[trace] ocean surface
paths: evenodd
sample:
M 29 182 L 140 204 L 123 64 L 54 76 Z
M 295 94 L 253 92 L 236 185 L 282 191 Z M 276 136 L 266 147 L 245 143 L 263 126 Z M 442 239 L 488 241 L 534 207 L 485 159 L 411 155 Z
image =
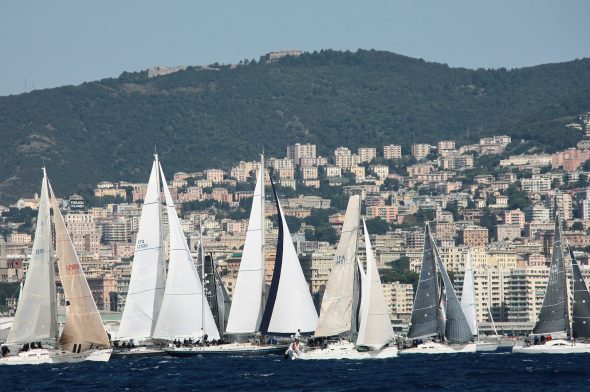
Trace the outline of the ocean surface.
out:
M 388 360 L 348 361 L 297 361 L 283 360 L 282 356 L 250 357 L 199 357 L 185 358 L 155 357 L 128 359 L 118 358 L 106 363 L 83 363 L 67 365 L 7 366 L 0 367 L 0 381 L 3 391 L 209 391 L 217 390 L 240 391 L 385 391 L 464 390 L 493 391 L 590 391 L 590 355 L 513 355 L 509 353 L 479 353 L 430 356 L 426 355 L 404 356 Z

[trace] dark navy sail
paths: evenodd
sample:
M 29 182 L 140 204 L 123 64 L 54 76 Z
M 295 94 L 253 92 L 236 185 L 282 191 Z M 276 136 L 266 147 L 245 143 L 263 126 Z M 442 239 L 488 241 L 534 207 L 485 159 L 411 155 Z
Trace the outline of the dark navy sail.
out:
M 467 320 L 448 274 L 438 254 L 435 253 L 438 264 L 439 270 L 442 276 L 443 280 L 446 303 L 445 310 L 445 323 L 444 325 L 445 337 L 448 341 L 456 343 L 468 343 L 472 338 L 471 329 Z
M 437 318 L 438 306 L 438 286 L 433 246 L 428 223 L 426 226 L 423 252 L 422 257 L 421 269 L 412 311 L 411 322 L 407 335 L 408 338 L 416 338 L 432 336 L 438 334 L 438 322 Z
M 590 295 L 584 281 L 578 264 L 571 249 L 570 250 L 572 261 L 573 296 L 573 309 L 572 332 L 572 336 L 575 338 L 590 337 Z
M 543 334 L 548 333 L 563 332 L 568 330 L 567 284 L 565 267 L 563 250 L 561 238 L 561 228 L 558 211 L 556 207 L 554 238 L 553 236 L 553 249 L 548 281 L 542 307 L 539 314 L 538 320 L 533 330 L 533 334 Z

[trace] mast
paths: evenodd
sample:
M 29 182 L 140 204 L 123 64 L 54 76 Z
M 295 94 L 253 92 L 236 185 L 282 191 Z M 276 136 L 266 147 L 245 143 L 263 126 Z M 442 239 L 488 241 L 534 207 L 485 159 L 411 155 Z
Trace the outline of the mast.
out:
M 204 254 L 203 239 L 202 235 L 203 231 L 202 222 L 201 218 L 199 218 L 199 234 L 200 238 L 199 240 L 200 244 L 201 262 L 201 278 L 203 291 L 201 309 L 201 329 L 203 336 L 203 343 L 204 341 L 204 327 L 205 309 L 206 303 L 208 307 L 206 296 L 208 294 L 206 293 L 205 272 L 205 265 Z
M 258 319 L 257 324 L 257 329 L 259 330 L 260 325 L 262 318 L 265 305 L 265 286 L 266 288 L 265 279 L 265 179 L 266 175 L 265 168 L 264 154 L 261 154 L 260 169 L 259 169 L 262 173 L 261 177 L 260 177 L 262 181 L 260 190 L 261 194 L 261 206 L 260 211 L 261 209 L 261 285 L 262 283 L 260 306 Z
M 55 273 L 55 256 L 53 246 L 52 236 L 50 234 L 46 240 L 46 248 L 49 252 L 50 266 L 49 270 L 50 288 L 50 296 L 51 306 L 50 304 L 51 319 L 54 324 L 54 331 L 53 338 L 55 342 L 55 347 L 58 347 L 59 341 L 59 324 L 57 312 L 57 308 L 58 304 L 57 295 Z M 48 186 L 48 181 L 45 167 L 42 167 L 45 186 Z M 50 225 L 51 223 L 49 218 Z

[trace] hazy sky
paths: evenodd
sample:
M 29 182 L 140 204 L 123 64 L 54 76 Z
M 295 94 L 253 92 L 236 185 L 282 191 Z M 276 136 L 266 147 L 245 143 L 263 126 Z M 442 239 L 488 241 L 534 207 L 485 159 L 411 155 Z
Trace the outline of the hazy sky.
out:
M 29 90 L 52 87 L 117 76 L 123 71 L 139 71 L 155 65 L 194 65 L 216 63 L 235 63 L 242 59 L 255 58 L 271 50 L 295 48 L 309 51 L 323 48 L 346 49 L 379 49 L 462 67 L 518 67 L 590 57 L 590 0 L 531 0 L 449 1 L 293 0 L 183 1 L 67 0 L 0 0 L 0 95 L 14 94 Z

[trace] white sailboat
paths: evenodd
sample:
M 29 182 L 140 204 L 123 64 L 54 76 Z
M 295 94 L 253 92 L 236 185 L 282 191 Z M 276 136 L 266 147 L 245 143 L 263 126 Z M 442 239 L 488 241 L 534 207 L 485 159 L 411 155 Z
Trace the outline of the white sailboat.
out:
M 412 340 L 412 347 L 401 350 L 399 354 L 434 354 L 457 353 L 471 353 L 476 352 L 476 344 L 471 342 L 472 338 L 472 332 L 455 292 L 449 277 L 443 264 L 439 257 L 431 235 L 428 223 L 426 227 L 421 269 L 411 319 L 410 327 L 407 334 L 407 338 Z M 441 274 L 444 286 L 439 288 L 437 269 Z M 433 339 L 435 337 L 440 338 L 438 342 Z M 424 339 L 432 339 L 425 342 Z
M 479 341 L 479 332 L 477 318 L 477 308 L 475 292 L 473 265 L 472 264 L 471 253 L 468 251 L 461 298 L 461 307 L 468 323 L 473 337 L 476 342 L 476 351 L 480 352 L 487 351 L 485 352 L 494 351 L 498 348 L 498 343 Z M 490 314 L 490 318 L 492 318 L 491 313 Z
M 164 352 L 153 345 L 152 339 L 163 299 L 166 276 L 166 268 L 163 256 L 162 237 L 161 190 L 161 181 L 159 173 L 159 162 L 157 154 L 155 154 L 142 209 L 137 236 L 131 274 L 128 291 L 119 329 L 115 339 L 131 341 L 138 344 L 136 348 L 117 349 L 113 352 L 113 356 L 148 355 L 156 355 Z
M 171 341 L 177 339 L 188 339 L 199 340 L 203 338 L 205 334 L 211 339 L 219 340 L 219 333 L 209 307 L 203 299 L 203 288 L 185 237 L 161 167 L 158 163 L 160 173 L 162 180 L 170 233 L 170 252 L 167 278 L 162 303 L 156 324 L 152 336 L 157 339 Z
M 383 359 L 397 356 L 397 347 L 388 345 L 392 342 L 394 336 L 382 286 L 366 226 L 364 224 L 364 234 L 367 258 L 367 270 L 364 274 L 360 261 L 356 258 L 359 220 L 360 216 L 360 196 L 351 196 L 348 204 L 340 242 L 337 249 L 335 263 L 329 278 L 320 313 L 320 321 L 314 337 L 330 338 L 339 337 L 337 341 L 328 342 L 326 346 L 321 348 L 308 348 L 294 341 L 285 354 L 294 359 L 311 360 L 334 359 Z M 358 290 L 359 282 L 361 287 L 360 293 Z M 344 313 L 339 317 L 340 312 Z M 360 304 L 358 298 L 360 294 Z
M 13 344 L 28 343 L 33 340 L 55 339 L 55 348 L 38 348 L 22 351 L 16 354 L 0 358 L 0 364 L 11 365 L 53 363 L 67 363 L 85 361 L 108 361 L 111 354 L 110 343 L 81 266 L 66 228 L 64 220 L 55 197 L 44 172 L 35 238 L 28 277 L 23 290 L 23 296 L 19 300 L 19 308 L 8 341 Z M 51 202 L 55 217 L 56 251 L 60 279 L 63 287 L 66 303 L 66 321 L 62 332 L 58 340 L 54 269 L 52 254 L 48 188 L 51 192 Z
M 548 281 L 544 298 L 537 322 L 532 332 L 535 335 L 566 335 L 568 339 L 556 339 L 523 346 L 519 345 L 512 348 L 512 353 L 529 354 L 561 354 L 590 353 L 590 344 L 578 342 L 575 339 L 590 338 L 590 296 L 573 253 L 570 248 L 572 261 L 573 298 L 572 323 L 569 318 L 569 307 L 568 288 L 562 240 L 561 225 L 557 206 L 555 206 L 555 224 L 552 255 Z

